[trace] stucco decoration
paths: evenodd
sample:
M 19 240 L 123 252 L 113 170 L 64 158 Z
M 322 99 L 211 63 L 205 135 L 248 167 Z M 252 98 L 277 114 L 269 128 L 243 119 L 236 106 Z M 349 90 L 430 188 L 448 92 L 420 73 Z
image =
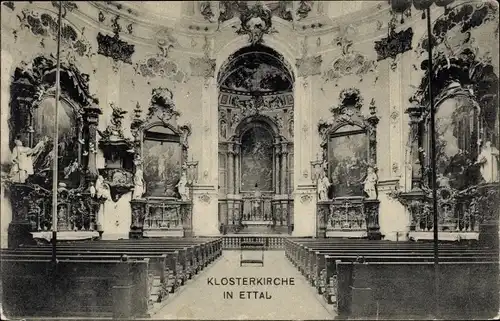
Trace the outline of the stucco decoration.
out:
M 178 41 L 173 37 L 171 28 L 166 28 L 157 33 L 155 37 L 159 51 L 156 55 L 149 56 L 135 64 L 134 69 L 136 73 L 142 75 L 143 77 L 150 78 L 161 77 L 159 78 L 169 79 L 174 82 L 181 83 L 185 83 L 188 79 L 188 75 L 186 71 L 182 70 L 176 62 L 169 57 L 170 50 L 178 46 Z
M 358 76 L 360 81 L 362 81 L 364 76 L 369 73 L 376 72 L 376 63 L 360 53 L 352 50 L 353 41 L 349 39 L 347 35 L 343 35 L 335 39 L 336 44 L 341 48 L 342 52 L 340 57 L 336 59 L 329 65 L 327 70 L 323 73 L 323 78 L 325 82 L 331 81 L 337 84 L 340 79 L 345 76 L 352 75 Z
M 210 78 L 215 76 L 216 60 L 210 58 L 211 53 L 213 50 L 213 44 L 211 40 L 206 35 L 204 38 L 203 52 L 204 50 L 204 56 L 200 58 L 196 58 L 192 57 L 190 59 L 190 67 L 192 76 L 200 76 L 206 79 Z
M 219 23 L 222 23 L 233 18 L 238 16 L 241 12 L 248 9 L 248 1 L 219 1 L 219 17 L 218 19 Z M 280 18 L 287 21 L 293 21 L 293 1 L 260 1 L 265 7 L 269 9 L 272 15 Z
M 112 24 L 114 36 L 105 35 L 99 32 L 97 36 L 98 48 L 98 54 L 107 57 L 111 58 L 113 61 L 113 68 L 115 72 L 117 72 L 120 62 L 123 62 L 128 64 L 132 64 L 131 58 L 135 51 L 135 45 L 129 44 L 125 41 L 119 39 L 119 33 L 123 30 L 119 22 L 120 16 L 116 16 L 112 20 Z
M 17 16 L 20 22 L 20 29 L 27 29 L 38 38 L 40 38 L 40 44 L 43 48 L 45 45 L 45 38 L 50 38 L 55 41 L 57 40 L 58 27 L 57 16 L 50 12 L 37 12 L 25 9 Z M 63 21 L 61 42 L 62 56 L 68 55 L 67 56 L 74 59 L 75 54 L 81 57 L 90 57 L 95 54 L 92 52 L 92 48 L 90 44 L 80 31 L 66 21 Z
M 392 70 L 396 70 L 399 57 L 404 53 L 412 49 L 413 30 L 411 27 L 401 31 L 396 32 L 396 19 L 393 17 L 388 25 L 388 36 L 380 40 L 376 41 L 374 47 L 377 54 L 377 61 L 386 60 L 384 59 L 391 58 L 392 60 L 390 66 Z
M 78 7 L 76 3 L 72 1 L 51 1 L 52 4 L 55 8 L 59 9 L 59 3 L 62 3 L 62 13 L 61 13 L 63 18 L 67 16 L 66 15 L 68 11 L 71 12 L 76 9 L 78 9 Z
M 240 28 L 235 32 L 238 34 L 244 34 L 249 36 L 249 42 L 253 45 L 258 44 L 263 42 L 263 35 L 277 32 L 272 25 L 272 13 L 270 9 L 265 5 L 259 2 L 258 2 L 251 7 L 247 6 L 243 6 L 243 10 L 240 11 L 240 16 L 239 16 L 241 23 Z

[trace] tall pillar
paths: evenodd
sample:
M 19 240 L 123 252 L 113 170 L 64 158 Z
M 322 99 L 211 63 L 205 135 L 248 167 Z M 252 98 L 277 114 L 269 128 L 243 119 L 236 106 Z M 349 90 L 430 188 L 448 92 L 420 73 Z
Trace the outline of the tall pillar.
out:
M 316 205 L 317 197 L 315 184 L 311 181 L 310 162 L 314 158 L 313 145 L 313 131 L 315 127 L 311 122 L 312 118 L 312 103 L 311 78 L 304 75 L 297 78 L 294 87 L 294 100 L 297 108 L 294 108 L 294 118 L 295 122 L 294 131 L 294 200 L 293 219 L 294 225 L 293 236 L 311 236 L 315 235 L 316 221 Z
M 211 236 L 220 235 L 219 227 L 217 190 L 218 182 L 218 127 L 217 88 L 212 72 L 207 77 L 203 77 L 201 83 L 202 98 L 201 109 L 202 122 L 203 126 L 199 129 L 201 138 L 201 146 L 206 146 L 208 151 L 203 151 L 199 159 L 200 183 L 193 185 L 193 234 L 196 236 Z

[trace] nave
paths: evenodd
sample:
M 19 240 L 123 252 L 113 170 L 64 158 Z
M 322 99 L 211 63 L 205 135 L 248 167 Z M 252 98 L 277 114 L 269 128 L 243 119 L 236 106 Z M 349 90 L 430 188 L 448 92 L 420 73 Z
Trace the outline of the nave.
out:
M 240 268 L 240 251 L 225 251 L 216 263 L 188 282 L 186 286 L 163 308 L 151 317 L 154 319 L 193 319 L 213 320 L 218 319 L 247 320 L 330 320 L 334 318 L 333 310 L 327 306 L 321 297 L 309 286 L 305 277 L 300 274 L 286 258 L 283 251 L 264 251 L 264 266 L 254 265 L 245 265 Z M 294 279 L 294 285 L 235 286 L 225 285 L 210 285 L 207 279 L 212 278 L 212 283 L 230 277 L 274 277 Z M 273 298 L 270 299 L 240 299 L 239 294 L 241 290 L 265 292 Z M 223 291 L 234 291 L 233 299 L 223 299 Z M 260 253 L 246 254 L 250 256 L 260 255 Z

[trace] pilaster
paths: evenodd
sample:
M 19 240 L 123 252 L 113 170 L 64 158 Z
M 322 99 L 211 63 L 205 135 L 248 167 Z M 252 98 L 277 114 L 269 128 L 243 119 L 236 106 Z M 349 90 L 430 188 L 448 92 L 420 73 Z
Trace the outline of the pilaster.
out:
M 193 204 L 193 218 L 192 222 L 193 226 L 193 236 L 215 236 L 220 235 L 218 223 L 218 210 L 217 191 L 212 185 L 200 184 L 196 184 L 192 186 Z
M 294 230 L 292 235 L 300 237 L 305 236 L 312 236 L 316 235 L 316 205 L 317 201 L 316 184 L 303 184 L 298 186 L 294 192 Z

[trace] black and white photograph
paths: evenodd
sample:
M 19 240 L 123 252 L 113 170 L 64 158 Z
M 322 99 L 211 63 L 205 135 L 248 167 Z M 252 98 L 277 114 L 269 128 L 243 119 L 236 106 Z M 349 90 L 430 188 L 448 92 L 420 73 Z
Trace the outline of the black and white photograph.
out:
M 0 188 L 0 320 L 496 320 L 500 319 L 500 109 L 499 0 L 370 0 L 280 1 L 1 1 Z

